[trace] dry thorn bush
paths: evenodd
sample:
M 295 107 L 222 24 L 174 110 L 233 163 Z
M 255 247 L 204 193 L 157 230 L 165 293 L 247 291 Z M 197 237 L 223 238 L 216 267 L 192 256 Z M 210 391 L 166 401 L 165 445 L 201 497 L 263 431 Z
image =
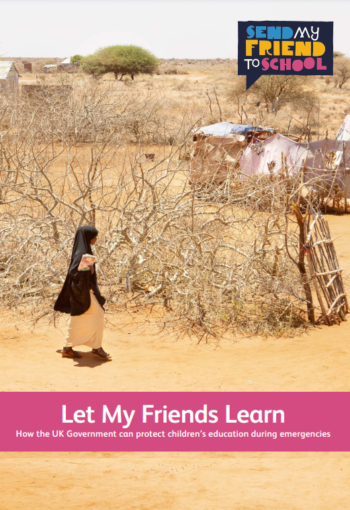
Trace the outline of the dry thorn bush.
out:
M 222 186 L 200 191 L 190 184 L 189 162 L 179 157 L 191 138 L 191 129 L 202 121 L 200 109 L 189 108 L 177 117 L 170 114 L 161 95 L 133 95 L 111 85 L 89 81 L 75 83 L 72 77 L 68 89 L 63 82 L 54 90 L 44 83 L 33 94 L 0 96 L 0 282 L 1 304 L 35 319 L 45 316 L 53 318 L 53 305 L 66 274 L 75 231 L 82 224 L 94 224 L 100 232 L 96 248 L 100 287 L 107 299 L 109 315 L 130 308 L 153 310 L 159 321 L 202 338 L 221 335 L 225 330 L 264 334 L 289 334 L 297 328 L 306 326 L 306 303 L 304 290 L 296 264 L 299 250 L 299 235 L 288 204 L 296 200 L 300 189 L 298 180 L 288 168 L 278 175 L 251 177 L 241 182 L 232 174 Z

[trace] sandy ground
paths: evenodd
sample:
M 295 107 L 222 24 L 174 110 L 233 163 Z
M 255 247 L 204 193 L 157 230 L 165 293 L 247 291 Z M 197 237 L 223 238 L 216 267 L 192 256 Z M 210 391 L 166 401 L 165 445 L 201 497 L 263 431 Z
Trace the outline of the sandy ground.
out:
M 129 316 L 106 330 L 104 347 L 113 354 L 113 363 L 102 364 L 92 358 L 87 348 L 80 348 L 86 354 L 79 360 L 62 359 L 59 352 L 64 340 L 65 329 L 42 325 L 34 331 L 24 324 L 9 324 L 4 317 L 0 324 L 1 361 L 0 384 L 1 391 L 323 391 L 350 391 L 349 361 L 350 357 L 350 320 L 340 326 L 317 328 L 300 337 L 283 339 L 223 339 L 220 343 L 200 344 L 189 338 L 176 339 L 172 334 L 158 332 L 156 328 L 142 326 L 142 317 Z M 0 510 L 26 509 L 33 510 L 50 509 L 80 509 L 94 507 L 101 509 L 222 509 L 350 509 L 350 454 L 316 453 L 305 454 L 265 453 L 214 454 L 210 453 L 176 454 L 172 453 L 142 454 L 29 454 L 0 454 Z M 350 275 L 349 217 L 330 216 L 331 234 L 337 237 L 336 245 L 341 266 Z
M 345 510 L 350 508 L 349 494 L 350 474 L 350 454 L 263 454 L 197 454 L 142 454 L 138 453 L 118 454 L 75 454 L 41 454 L 1 456 L 1 479 L 0 494 L 2 510 L 62 509 L 77 510 L 93 508 L 99 510 L 121 509 L 126 510 L 262 510 Z

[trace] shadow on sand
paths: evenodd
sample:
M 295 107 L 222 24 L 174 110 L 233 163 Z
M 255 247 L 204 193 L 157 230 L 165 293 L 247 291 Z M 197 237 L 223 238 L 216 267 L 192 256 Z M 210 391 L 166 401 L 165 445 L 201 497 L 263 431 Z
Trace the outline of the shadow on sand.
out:
M 74 367 L 83 367 L 94 368 L 101 365 L 108 363 L 108 361 L 112 361 L 110 360 L 105 361 L 97 358 L 91 353 L 93 352 L 81 352 L 79 353 L 83 356 L 80 358 L 61 358 L 65 361 L 70 361 L 74 362 Z M 55 351 L 60 354 L 62 353 L 62 349 Z

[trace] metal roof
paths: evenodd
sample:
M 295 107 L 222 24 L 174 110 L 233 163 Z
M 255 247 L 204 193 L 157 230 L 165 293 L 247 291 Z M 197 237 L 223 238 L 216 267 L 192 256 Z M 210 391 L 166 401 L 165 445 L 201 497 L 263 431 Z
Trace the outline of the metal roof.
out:
M 62 64 L 70 64 L 71 62 L 71 57 L 69 57 L 67 58 L 60 63 Z
M 11 66 L 15 63 L 12 61 L 0 61 L 0 80 L 4 80 L 6 79 L 11 68 Z M 17 69 L 16 70 L 17 72 Z

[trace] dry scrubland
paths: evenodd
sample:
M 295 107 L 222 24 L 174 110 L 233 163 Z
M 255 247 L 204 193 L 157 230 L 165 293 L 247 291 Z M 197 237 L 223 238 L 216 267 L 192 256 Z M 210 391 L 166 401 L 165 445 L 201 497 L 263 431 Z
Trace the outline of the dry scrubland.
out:
M 40 108 L 35 129 L 26 131 L 25 126 L 40 105 L 18 106 L 5 114 L 8 132 L 7 146 L 2 145 L 2 176 L 9 176 L 3 187 L 7 203 L 2 205 L 1 244 L 8 251 L 1 257 L 3 290 L 8 286 L 12 293 L 4 292 L 0 334 L 2 365 L 0 388 L 5 391 L 349 391 L 349 322 L 333 327 L 319 326 L 303 334 L 280 338 L 255 336 L 244 338 L 226 331 L 219 342 L 208 334 L 209 343 L 197 342 L 205 330 L 197 324 L 205 307 L 206 326 L 215 333 L 217 321 L 212 312 L 234 303 L 237 308 L 238 299 L 232 299 L 236 282 L 244 300 L 242 281 L 228 280 L 230 263 L 239 268 L 245 256 L 220 244 L 233 243 L 245 254 L 256 253 L 247 286 L 252 291 L 255 275 L 264 270 L 264 298 L 271 297 L 276 243 L 284 229 L 285 212 L 278 197 L 285 192 L 286 180 L 278 189 L 273 210 L 261 208 L 261 188 L 249 208 L 242 208 L 242 199 L 233 207 L 219 201 L 202 202 L 189 191 L 186 168 L 186 134 L 196 122 L 204 124 L 221 120 L 241 121 L 235 105 L 226 99 L 235 77 L 231 62 L 220 61 L 195 63 L 165 62 L 163 68 L 174 67 L 189 74 L 143 76 L 117 84 L 107 75 L 99 87 L 114 97 L 121 97 L 120 111 L 128 104 L 128 116 L 105 115 L 107 102 L 81 99 L 73 108 Z M 1 508 L 45 509 L 49 497 L 51 509 L 76 508 L 171 509 L 310 509 L 349 508 L 349 454 L 206 454 L 1 454 L 0 472 L 3 482 L 0 492 Z M 104 291 L 110 296 L 105 346 L 114 356 L 113 364 L 101 365 L 83 347 L 84 355 L 80 360 L 62 360 L 59 353 L 64 339 L 66 319 L 53 326 L 48 310 L 59 287 L 69 253 L 74 230 L 81 220 L 94 220 L 101 231 L 98 252 L 104 262 L 99 269 Z M 319 77 L 313 84 L 319 94 L 320 114 L 313 117 L 312 137 L 327 130 L 334 137 L 349 107 L 347 85 L 338 90 Z M 328 217 L 341 265 L 347 273 L 350 261 L 348 234 L 350 222 L 346 215 Z M 300 289 L 299 276 L 282 256 L 279 266 L 278 302 L 287 291 Z M 205 274 L 208 283 L 228 282 L 229 297 L 214 285 L 201 287 L 204 250 L 210 251 L 212 264 Z M 289 124 L 288 107 L 279 112 L 268 114 L 264 123 L 278 129 Z M 303 124 L 293 121 L 289 132 L 300 135 L 307 113 L 293 111 L 293 115 Z M 273 321 L 265 332 L 286 333 L 286 321 Z M 245 108 L 251 123 L 259 116 L 256 103 Z M 247 302 L 246 317 L 257 328 L 251 305 Z M 87 143 L 78 138 L 97 133 L 100 138 Z M 210 301 L 200 303 L 201 292 L 211 290 Z M 176 328 L 160 333 L 158 328 L 169 321 Z M 179 292 L 191 292 L 188 302 L 175 298 Z M 155 194 L 156 190 L 157 221 L 150 215 Z M 23 75 L 21 83 L 35 83 L 36 76 Z M 278 228 L 268 220 L 277 215 L 280 222 Z M 158 288 L 167 279 L 168 295 Z M 56 76 L 37 76 L 56 84 Z M 250 248 L 263 240 L 262 229 L 269 243 Z M 247 228 L 242 219 L 245 215 L 253 216 Z M 26 256 L 30 262 L 29 272 L 22 266 Z M 31 320 L 44 316 L 35 329 Z M 220 321 L 232 323 L 232 318 L 220 316 Z M 51 182 L 54 192 L 43 191 Z M 169 220 L 169 235 L 162 230 Z M 184 309 L 187 315 L 174 324 Z M 149 244 L 153 238 L 160 240 L 154 247 Z M 133 200 L 126 202 L 131 186 Z M 144 155 L 155 154 L 154 163 Z M 139 268 L 148 269 L 140 277 Z M 125 295 L 130 302 L 125 310 Z M 213 225 L 206 221 L 219 218 Z M 83 109 L 88 103 L 95 108 Z
M 213 60 L 173 59 L 171 60 L 161 60 L 160 72 L 175 72 L 179 74 L 162 74 L 151 77 L 147 76 L 137 77 L 133 83 L 128 76 L 120 86 L 120 88 L 141 91 L 156 89 L 162 91 L 172 102 L 171 109 L 175 110 L 185 103 L 187 108 L 197 104 L 205 107 L 203 114 L 209 121 L 210 117 L 208 94 L 211 96 L 212 110 L 215 120 L 219 120 L 220 112 L 216 105 L 214 88 L 217 94 L 222 112 L 222 119 L 240 123 L 242 113 L 234 102 L 228 103 L 227 98 L 237 80 L 237 66 L 236 61 L 228 59 L 219 59 Z M 346 114 L 350 113 L 349 89 L 350 83 L 345 83 L 342 88 L 335 87 L 335 81 L 334 77 L 321 76 L 314 79 L 310 88 L 316 92 L 317 99 L 313 114 L 313 122 L 314 137 L 318 136 L 318 124 L 320 138 L 324 137 L 327 130 L 329 138 L 334 137 L 338 130 Z M 243 112 L 242 123 L 265 120 L 266 125 L 279 129 L 282 133 L 286 132 L 291 114 L 296 120 L 291 124 L 290 133 L 300 134 L 308 114 L 308 110 L 297 112 L 293 107 L 285 108 L 277 114 L 265 115 L 264 107 L 256 108 L 256 102 L 253 97 L 247 102 L 252 104 L 246 108 L 247 118 Z M 6 60 L 14 60 L 22 77 L 21 83 L 30 83 L 43 76 L 41 72 L 43 65 L 49 62 L 59 64 L 64 58 L 35 59 L 10 58 Z M 33 74 L 26 73 L 22 62 L 33 62 Z M 114 82 L 113 74 L 104 76 L 103 80 Z M 263 113 L 262 117 L 258 112 L 259 108 Z
M 298 199 L 299 185 L 285 169 L 276 182 L 262 177 L 240 185 L 232 172 L 223 188 L 200 196 L 190 185 L 189 156 L 192 128 L 222 119 L 268 125 L 295 138 L 334 135 L 345 113 L 345 108 L 328 122 L 324 94 L 346 96 L 346 86 L 337 90 L 323 78 L 298 82 L 302 95 L 291 92 L 291 97 L 277 108 L 273 102 L 258 100 L 261 90 L 247 96 L 240 91 L 235 61 L 162 61 L 160 74 L 117 81 L 108 75 L 98 82 L 81 74 L 22 75 L 23 94 L 18 98 L 4 98 L 1 106 L 2 138 L 2 238 L 5 252 L 1 261 L 4 305 L 9 305 L 22 317 L 51 316 L 51 306 L 65 273 L 71 240 L 77 226 L 85 222 L 95 223 L 101 233 L 97 253 L 101 261 L 100 283 L 110 305 L 109 313 L 120 311 L 126 306 L 147 311 L 182 331 L 207 339 L 229 329 L 239 332 L 285 334 L 304 326 L 305 301 L 298 272 L 292 260 L 298 261 L 298 240 L 289 207 Z M 37 89 L 25 93 L 24 85 L 37 84 Z M 292 257 L 286 248 L 287 238 Z

